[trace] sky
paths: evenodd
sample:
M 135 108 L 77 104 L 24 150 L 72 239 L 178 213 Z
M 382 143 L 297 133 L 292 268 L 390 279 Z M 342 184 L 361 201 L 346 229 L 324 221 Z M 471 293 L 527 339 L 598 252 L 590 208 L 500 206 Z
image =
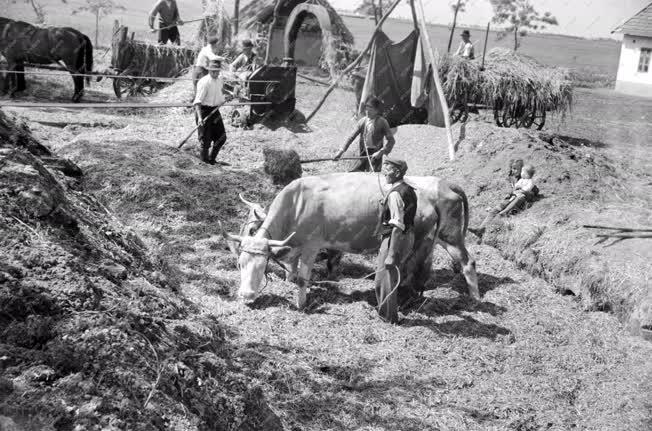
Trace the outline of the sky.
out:
M 610 34 L 615 27 L 641 10 L 652 0 L 530 0 L 539 12 L 550 11 L 558 20 L 559 26 L 549 27 L 544 31 L 584 37 L 615 37 Z M 466 12 L 458 15 L 458 22 L 462 25 L 472 25 L 485 26 L 493 15 L 489 0 L 469 0 Z M 452 22 L 452 13 L 449 5 L 452 0 L 423 0 L 427 20 L 434 23 L 445 24 Z M 362 2 L 355 0 L 329 0 L 336 9 L 352 10 Z M 411 14 L 409 5 L 404 2 L 397 8 L 392 16 L 399 16 L 409 18 Z M 384 4 L 390 5 L 393 0 L 384 0 Z

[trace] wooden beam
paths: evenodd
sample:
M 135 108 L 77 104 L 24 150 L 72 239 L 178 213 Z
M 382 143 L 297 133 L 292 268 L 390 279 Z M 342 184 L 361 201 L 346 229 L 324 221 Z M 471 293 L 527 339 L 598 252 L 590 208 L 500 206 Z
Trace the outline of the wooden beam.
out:
M 449 150 L 449 158 L 451 161 L 455 159 L 455 147 L 452 135 L 449 110 L 445 97 L 437 68 L 437 60 L 435 56 L 433 47 L 431 43 L 426 23 L 425 14 L 422 0 L 416 0 L 418 3 L 417 11 L 423 44 L 424 48 L 427 52 L 433 69 L 432 73 L 441 106 L 443 111 Z
M 121 103 L 58 103 L 36 102 L 22 102 L 0 101 L 0 108 L 8 107 L 23 108 L 55 108 L 78 109 L 109 109 L 140 108 L 148 108 L 152 109 L 159 108 L 188 108 L 194 105 L 187 103 Z M 272 105 L 268 102 L 236 102 L 222 105 L 223 106 L 243 106 Z
M 360 54 L 332 83 L 324 95 L 320 100 L 318 104 L 306 119 L 306 122 L 309 122 L 319 110 L 322 106 L 327 98 L 337 86 L 342 77 L 348 74 L 359 64 L 367 53 L 371 50 L 375 36 L 394 9 L 395 9 L 402 0 L 395 0 L 393 4 L 390 6 L 385 14 L 378 23 L 375 28 L 371 38 L 366 47 Z
M 481 66 L 480 71 L 484 70 L 485 61 L 485 57 L 488 43 L 488 39 L 490 30 L 490 22 L 488 22 L 486 30 L 485 37 Z

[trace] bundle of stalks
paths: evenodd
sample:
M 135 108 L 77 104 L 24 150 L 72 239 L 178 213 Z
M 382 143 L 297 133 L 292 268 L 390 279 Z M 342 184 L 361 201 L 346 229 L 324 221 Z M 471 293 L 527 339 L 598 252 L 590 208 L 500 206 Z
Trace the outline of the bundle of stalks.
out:
M 131 75 L 161 77 L 176 77 L 186 72 L 193 64 L 196 57 L 197 51 L 190 48 L 170 45 L 156 45 L 143 42 L 126 40 L 128 41 L 120 42 L 117 50 L 118 56 L 116 64 L 127 74 Z
M 489 106 L 507 105 L 541 109 L 563 113 L 571 109 L 572 99 L 572 86 L 566 69 L 545 67 L 532 58 L 501 48 L 495 48 L 488 53 L 483 71 L 478 60 L 470 61 L 458 57 L 444 56 L 440 59 L 439 69 L 447 99 L 451 102 L 464 100 Z

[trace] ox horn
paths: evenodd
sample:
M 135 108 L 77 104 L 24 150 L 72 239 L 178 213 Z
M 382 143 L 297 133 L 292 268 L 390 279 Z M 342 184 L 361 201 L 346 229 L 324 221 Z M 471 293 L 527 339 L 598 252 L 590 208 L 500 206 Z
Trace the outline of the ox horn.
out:
M 254 207 L 258 205 L 256 204 L 246 200 L 243 196 L 242 193 L 239 193 L 239 199 L 246 205 L 250 207 Z
M 223 227 L 221 221 L 218 220 L 218 222 L 219 228 L 223 237 L 227 240 L 234 241 L 240 243 L 241 243 L 242 239 L 240 236 L 234 235 L 226 232 Z
M 287 244 L 293 237 L 296 233 L 297 232 L 292 232 L 286 239 L 282 241 L 274 240 L 269 240 L 267 244 L 271 247 L 285 247 Z

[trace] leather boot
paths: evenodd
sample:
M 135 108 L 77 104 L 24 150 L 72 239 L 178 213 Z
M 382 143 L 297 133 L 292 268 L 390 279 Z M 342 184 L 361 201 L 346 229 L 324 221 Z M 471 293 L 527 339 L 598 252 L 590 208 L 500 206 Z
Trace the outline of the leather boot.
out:
M 208 154 L 209 150 L 208 146 L 203 143 L 202 144 L 201 150 L 200 154 L 200 157 L 201 161 L 207 163 L 209 162 L 209 158 Z

